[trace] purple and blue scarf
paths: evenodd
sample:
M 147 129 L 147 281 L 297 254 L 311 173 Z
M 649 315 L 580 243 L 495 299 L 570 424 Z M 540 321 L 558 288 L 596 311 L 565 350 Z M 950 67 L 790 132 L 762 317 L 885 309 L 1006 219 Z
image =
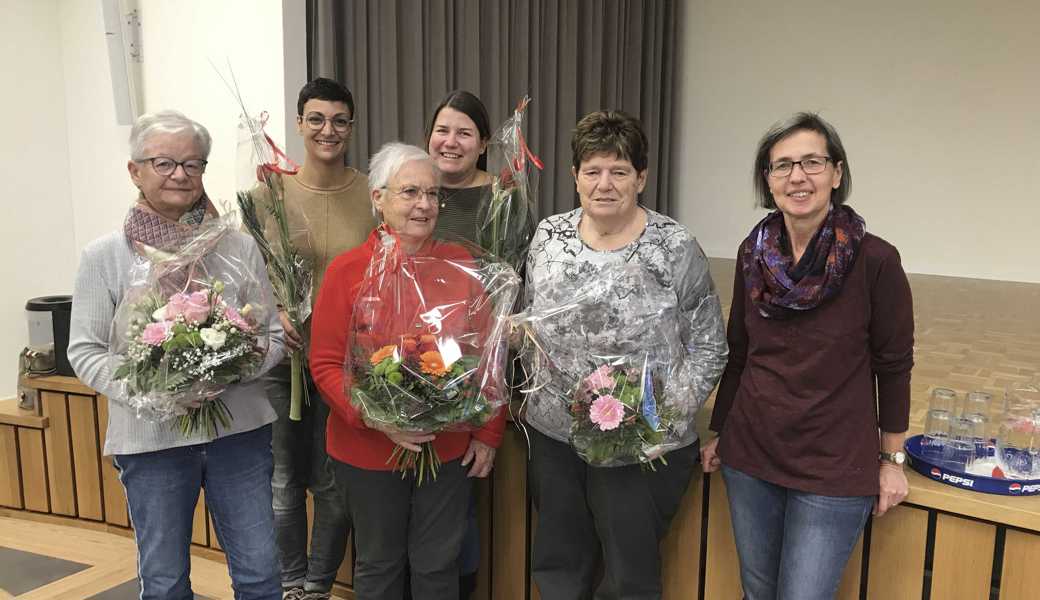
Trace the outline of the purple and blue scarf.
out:
M 769 214 L 753 228 L 744 245 L 740 259 L 746 286 L 749 290 L 751 300 L 763 317 L 781 319 L 789 317 L 797 312 L 813 309 L 836 295 L 841 289 L 846 276 L 854 263 L 860 243 L 866 233 L 865 222 L 850 206 L 838 206 L 832 208 L 797 264 L 793 264 L 782 213 L 775 211 Z

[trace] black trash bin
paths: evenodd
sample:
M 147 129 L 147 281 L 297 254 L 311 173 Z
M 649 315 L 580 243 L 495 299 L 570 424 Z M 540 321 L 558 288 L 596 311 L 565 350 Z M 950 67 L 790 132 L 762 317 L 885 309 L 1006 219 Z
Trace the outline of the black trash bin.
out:
M 30 347 L 46 343 L 48 337 L 53 341 L 55 360 L 55 371 L 56 375 L 76 376 L 67 358 L 72 300 L 72 295 L 56 295 L 33 298 L 27 301 L 26 306 L 27 316 L 29 323 Z M 47 326 L 48 320 L 50 324 L 49 332 Z

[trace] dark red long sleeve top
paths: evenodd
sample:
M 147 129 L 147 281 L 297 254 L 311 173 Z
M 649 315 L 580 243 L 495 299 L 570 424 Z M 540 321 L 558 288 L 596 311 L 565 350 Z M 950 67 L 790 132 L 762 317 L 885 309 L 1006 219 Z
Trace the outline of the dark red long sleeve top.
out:
M 357 294 L 379 239 L 378 231 L 373 231 L 363 244 L 338 256 L 330 263 L 317 299 L 312 317 L 310 359 L 312 374 L 324 400 L 331 408 L 327 426 L 327 453 L 335 459 L 359 468 L 374 470 L 391 470 L 387 461 L 395 445 L 383 432 L 367 426 L 357 408 L 352 405 L 348 395 L 351 382 L 344 366 L 347 358 L 350 329 Z M 479 293 L 479 285 L 475 288 L 473 279 L 461 275 L 458 270 L 424 269 L 416 269 L 415 288 L 423 290 L 422 303 L 430 308 L 443 302 L 449 304 L 458 300 L 458 294 Z M 461 457 L 468 447 L 471 436 L 492 447 L 500 446 L 505 423 L 505 411 L 501 410 L 484 428 L 471 432 L 439 432 L 433 444 L 441 460 L 447 462 Z M 423 249 L 430 255 L 453 259 L 469 259 L 469 255 L 459 246 L 435 242 Z M 445 332 L 470 330 L 477 325 L 449 315 L 441 322 Z M 397 302 L 419 304 L 419 297 L 404 293 Z M 454 290 L 452 299 L 438 298 L 435 291 L 448 288 Z M 457 285 L 445 286 L 442 279 L 458 277 Z M 441 282 L 433 285 L 432 278 L 442 278 Z M 417 330 L 416 334 L 430 333 Z M 501 393 L 485 389 L 489 393 Z
M 729 357 L 716 398 L 710 428 L 720 434 L 719 454 L 724 464 L 771 483 L 811 493 L 834 496 L 865 496 L 878 494 L 879 431 L 899 433 L 908 429 L 914 324 L 911 290 L 896 249 L 880 238 L 867 233 L 840 293 L 824 304 L 786 319 L 764 319 L 750 300 L 738 260 L 728 327 Z

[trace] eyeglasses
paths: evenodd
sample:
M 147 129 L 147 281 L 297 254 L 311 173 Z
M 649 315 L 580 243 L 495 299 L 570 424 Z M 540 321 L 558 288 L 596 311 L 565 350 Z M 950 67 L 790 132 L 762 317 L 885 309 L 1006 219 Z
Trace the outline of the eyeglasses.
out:
M 327 117 L 323 114 L 318 112 L 312 112 L 304 116 L 303 120 L 311 130 L 318 131 L 323 129 L 327 121 L 331 122 L 333 130 L 340 133 L 344 133 L 350 129 L 354 121 L 353 119 L 348 117 L 345 113 L 338 114 L 331 117 Z
M 184 161 L 177 161 L 171 158 L 162 156 L 141 159 L 135 162 L 150 162 L 154 171 L 161 176 L 167 177 L 173 174 L 176 170 L 178 166 L 182 167 L 185 174 L 190 177 L 196 177 L 200 176 L 205 172 L 208 161 L 201 159 L 191 159 Z
M 793 171 L 794 165 L 800 165 L 804 173 L 809 174 L 818 174 L 823 172 L 826 168 L 828 162 L 833 160 L 829 157 L 811 157 L 796 161 L 780 161 L 770 164 L 767 170 L 770 176 L 777 178 L 781 178 L 789 176 Z
M 407 203 L 415 205 L 423 196 L 432 203 L 439 205 L 443 197 L 442 189 L 436 188 L 425 190 L 415 186 L 405 186 L 397 190 L 384 186 L 383 189 L 387 189 L 396 196 Z

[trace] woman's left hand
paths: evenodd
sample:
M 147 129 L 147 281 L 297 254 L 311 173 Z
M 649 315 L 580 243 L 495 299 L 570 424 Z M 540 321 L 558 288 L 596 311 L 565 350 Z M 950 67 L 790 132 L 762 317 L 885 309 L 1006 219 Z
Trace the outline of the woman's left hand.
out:
M 908 482 L 902 466 L 889 463 L 882 463 L 879 469 L 880 494 L 875 501 L 873 516 L 880 516 L 884 514 L 891 508 L 902 502 L 908 496 Z
M 472 466 L 466 476 L 470 477 L 486 478 L 491 471 L 496 453 L 495 449 L 481 442 L 475 438 L 471 438 L 469 446 L 461 462 L 462 467 L 468 466 L 472 461 Z

